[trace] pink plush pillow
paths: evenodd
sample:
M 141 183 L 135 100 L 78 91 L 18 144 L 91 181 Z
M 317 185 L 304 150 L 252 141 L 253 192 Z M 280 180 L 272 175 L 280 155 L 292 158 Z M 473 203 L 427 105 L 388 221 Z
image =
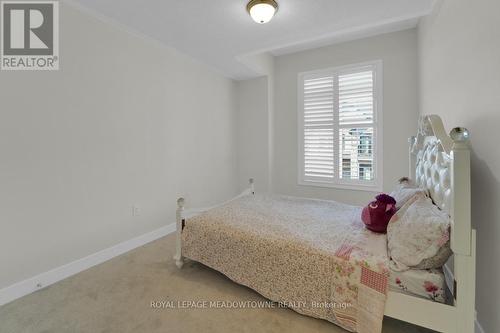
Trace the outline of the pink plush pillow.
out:
M 365 224 L 366 228 L 374 232 L 381 233 L 385 233 L 387 229 L 387 226 L 391 218 L 396 212 L 396 200 L 392 197 L 386 194 L 381 194 L 376 197 L 376 200 L 369 203 L 369 205 L 364 208 L 361 216 L 362 220 Z

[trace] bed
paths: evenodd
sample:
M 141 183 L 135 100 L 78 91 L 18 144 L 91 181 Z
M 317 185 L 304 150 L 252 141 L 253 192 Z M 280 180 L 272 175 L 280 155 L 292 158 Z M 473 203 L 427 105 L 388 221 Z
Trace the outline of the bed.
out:
M 443 332 L 474 332 L 475 272 L 475 233 L 470 224 L 470 168 L 467 130 L 455 127 L 448 137 L 439 117 L 431 115 L 420 118 L 418 135 L 410 139 L 409 159 L 410 163 L 410 177 L 427 190 L 434 204 L 452 217 L 450 239 L 453 252 L 453 270 L 445 265 L 446 277 L 442 269 L 397 271 L 388 270 L 387 240 L 385 234 L 375 234 L 365 229 L 359 218 L 361 208 L 329 201 L 262 194 L 256 194 L 251 179 L 249 188 L 237 197 L 210 209 L 184 211 L 184 199 L 178 199 L 177 224 L 176 265 L 181 268 L 185 258 L 197 261 L 221 272 L 236 282 L 254 289 L 268 299 L 285 304 L 299 313 L 328 320 L 350 331 L 365 332 L 380 332 L 382 321 L 378 319 L 384 315 Z M 452 297 L 446 298 L 447 284 Z

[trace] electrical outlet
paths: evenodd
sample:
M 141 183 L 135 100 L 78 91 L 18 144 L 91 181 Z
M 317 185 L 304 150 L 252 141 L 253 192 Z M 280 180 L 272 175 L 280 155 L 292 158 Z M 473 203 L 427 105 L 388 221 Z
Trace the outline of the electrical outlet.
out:
M 132 215 L 135 216 L 140 216 L 142 211 L 141 207 L 137 206 L 133 206 L 132 211 Z

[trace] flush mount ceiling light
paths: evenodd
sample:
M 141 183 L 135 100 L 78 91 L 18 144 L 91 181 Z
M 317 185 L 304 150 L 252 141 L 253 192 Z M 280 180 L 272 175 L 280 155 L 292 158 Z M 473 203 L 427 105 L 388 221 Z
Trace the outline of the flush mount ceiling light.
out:
M 272 19 L 276 12 L 278 8 L 278 3 L 274 0 L 251 0 L 247 5 L 247 10 L 250 15 L 254 21 L 260 24 L 264 24 L 268 22 Z

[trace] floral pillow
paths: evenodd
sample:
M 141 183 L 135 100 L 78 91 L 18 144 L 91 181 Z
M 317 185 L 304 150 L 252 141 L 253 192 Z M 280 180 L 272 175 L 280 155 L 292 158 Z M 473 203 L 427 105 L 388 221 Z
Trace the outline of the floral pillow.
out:
M 393 270 L 402 271 L 411 268 L 425 269 L 442 267 L 451 254 L 449 239 L 450 220 L 449 216 L 432 203 L 430 199 L 423 194 L 417 194 L 407 201 L 405 205 L 394 215 L 389 223 L 387 230 L 388 246 L 388 253 L 391 259 L 390 265 Z
M 390 196 L 396 200 L 396 209 L 400 209 L 409 200 L 417 194 L 423 194 L 427 195 L 427 191 L 423 189 L 416 186 L 409 178 L 404 177 L 399 180 L 399 183 L 395 190 L 390 193 Z

